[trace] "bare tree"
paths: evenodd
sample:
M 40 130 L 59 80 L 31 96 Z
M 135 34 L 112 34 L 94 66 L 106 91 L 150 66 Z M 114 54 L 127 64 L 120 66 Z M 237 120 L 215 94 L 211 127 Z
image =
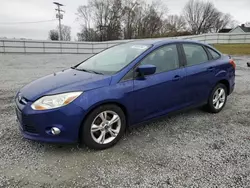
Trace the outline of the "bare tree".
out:
M 209 2 L 205 2 L 198 0 L 190 0 L 186 5 L 184 8 L 183 13 L 189 27 L 193 34 L 197 34 L 206 33 L 212 30 L 215 26 L 216 21 L 221 17 L 221 13 L 216 9 L 213 3 Z
M 161 16 L 162 18 L 162 12 L 158 12 L 154 5 L 155 4 L 152 4 L 148 6 L 145 11 L 146 15 L 145 16 L 142 20 L 142 28 L 141 33 L 143 37 L 151 37 L 156 34 L 157 34 L 160 29 L 161 29 L 162 25 L 162 21 Z
M 101 41 L 104 40 L 115 40 L 123 38 L 129 39 L 131 38 L 135 38 L 152 37 L 160 34 L 160 29 L 161 31 L 163 17 L 166 13 L 166 9 L 161 2 L 157 1 L 152 2 L 151 4 L 147 4 L 144 0 L 89 0 L 88 5 L 80 6 L 77 11 L 78 13 L 78 18 L 81 22 L 82 28 L 81 33 L 79 33 L 79 36 L 85 36 L 80 39 L 85 39 L 94 38 L 86 36 L 87 34 L 91 34 L 91 36 L 95 36 L 99 36 Z M 92 35 L 93 31 L 95 31 L 95 35 Z M 92 27 L 92 31 L 90 30 Z
M 78 21 L 82 22 L 81 23 L 81 32 L 77 33 L 78 41 L 98 41 L 98 35 L 91 26 L 91 24 L 93 21 L 93 14 L 92 9 L 90 5 L 82 5 L 84 6 L 79 6 L 77 10 Z
M 161 33 L 163 34 L 165 33 L 169 33 L 173 34 L 187 30 L 186 29 L 186 22 L 183 16 L 174 15 L 170 15 L 163 21 L 163 25 Z
M 109 40 L 118 39 L 118 38 L 120 34 L 119 26 L 120 24 L 119 19 L 120 21 L 119 13 L 120 7 L 121 5 L 120 0 L 92 0 L 94 1 L 89 1 L 90 6 L 92 7 L 94 18 L 94 24 L 99 32 L 100 36 L 100 40 Z
M 212 31 L 217 32 L 222 29 L 228 27 L 234 27 L 235 24 L 234 23 L 235 21 L 233 20 L 231 15 L 229 14 L 227 14 L 221 13 L 220 19 L 219 17 L 215 22 L 214 29 L 213 27 Z
M 137 25 L 139 22 L 138 18 L 139 18 L 140 13 L 141 9 L 140 11 L 141 5 L 140 7 L 141 2 L 136 0 L 126 0 L 124 1 L 123 14 L 122 22 L 123 26 L 123 34 L 125 39 L 130 39 L 135 38 L 135 34 L 137 26 Z
M 82 27 L 84 27 L 88 29 L 91 28 L 92 14 L 92 10 L 90 6 L 88 5 L 82 5 L 84 6 L 79 6 L 77 10 L 77 12 L 78 20 L 82 22 L 81 23 Z
M 78 36 L 83 36 L 85 37 L 78 37 L 79 39 L 83 39 L 88 40 L 94 37 L 99 36 L 101 41 L 104 40 L 115 40 L 123 38 L 128 39 L 135 38 L 152 37 L 160 34 L 161 29 L 163 24 L 162 20 L 166 14 L 167 10 L 160 1 L 154 1 L 150 4 L 148 4 L 143 0 L 89 0 L 88 5 L 80 6 L 77 11 L 78 16 L 78 20 L 81 20 L 82 29 Z M 92 37 L 85 36 L 88 35 L 89 33 Z M 96 32 L 94 35 L 92 31 Z
M 152 4 L 147 4 L 142 2 L 137 13 L 136 22 L 137 23 L 136 28 L 136 34 L 137 38 L 154 37 L 159 35 L 163 24 L 163 21 L 162 21 L 167 11 L 167 8 L 163 8 L 164 6 L 165 5 L 160 2 L 162 1 L 153 1 Z
M 83 27 L 85 26 L 85 31 L 90 31 L 90 27 L 91 23 L 95 28 L 96 32 L 100 37 L 100 40 L 110 40 L 119 39 L 121 36 L 121 18 L 123 13 L 122 8 L 122 0 L 89 0 L 88 5 L 86 6 L 80 6 L 78 9 L 78 17 L 83 20 L 84 20 Z M 90 32 L 86 32 L 84 33 L 88 33 Z
M 62 25 L 61 27 L 62 33 L 61 31 L 62 35 L 61 37 L 63 41 L 70 41 L 71 39 L 71 27 L 64 25 Z M 59 30 L 59 28 L 56 29 Z
M 77 33 L 78 41 L 99 41 L 100 39 L 100 37 L 96 31 L 95 32 L 93 28 L 89 28 L 89 29 L 85 27 L 83 27 L 81 31 L 82 32 Z
M 144 0 L 89 0 L 87 5 L 80 6 L 77 10 L 78 19 L 81 23 L 82 29 L 77 35 L 79 40 L 90 40 L 94 41 L 99 40 L 101 41 L 106 40 L 115 40 L 125 38 L 125 39 L 153 37 L 170 36 L 176 36 L 194 34 L 198 34 L 210 32 L 216 32 L 220 29 L 227 26 L 232 25 L 233 22 L 230 14 L 225 14 L 216 9 L 213 3 L 207 1 L 195 0 L 189 0 L 184 9 L 183 10 L 183 16 L 173 15 L 167 16 L 167 7 L 160 1 L 154 0 L 150 5 Z
M 59 38 L 59 35 L 58 30 L 50 30 L 49 33 L 49 39 L 52 40 L 57 40 L 58 42 Z
M 121 23 L 121 19 L 123 15 L 123 13 L 122 0 L 113 0 L 112 3 L 111 9 L 110 11 L 109 20 L 108 24 L 106 28 L 107 36 L 107 40 L 110 40 L 121 39 L 122 34 Z

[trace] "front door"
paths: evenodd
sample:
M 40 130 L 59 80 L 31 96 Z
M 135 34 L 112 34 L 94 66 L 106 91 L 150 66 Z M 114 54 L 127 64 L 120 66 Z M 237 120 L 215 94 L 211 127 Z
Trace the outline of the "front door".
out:
M 177 110 L 182 108 L 185 104 L 184 94 L 183 90 L 185 89 L 185 72 L 184 67 L 180 68 L 179 57 L 180 57 L 177 48 L 176 44 L 171 44 L 159 48 L 155 50 L 145 57 L 139 65 L 151 64 L 156 66 L 156 73 L 152 75 L 145 76 L 145 79 L 134 79 L 134 89 L 133 94 L 135 101 L 135 116 L 138 122 L 150 119 L 157 116 L 163 115 L 171 111 Z

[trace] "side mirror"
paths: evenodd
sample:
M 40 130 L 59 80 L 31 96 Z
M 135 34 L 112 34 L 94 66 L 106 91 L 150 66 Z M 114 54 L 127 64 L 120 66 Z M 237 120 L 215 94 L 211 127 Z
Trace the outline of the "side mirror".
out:
M 149 65 L 141 65 L 137 67 L 136 72 L 138 72 L 140 76 L 144 77 L 146 75 L 150 75 L 155 73 L 156 71 L 156 66 L 148 64 Z

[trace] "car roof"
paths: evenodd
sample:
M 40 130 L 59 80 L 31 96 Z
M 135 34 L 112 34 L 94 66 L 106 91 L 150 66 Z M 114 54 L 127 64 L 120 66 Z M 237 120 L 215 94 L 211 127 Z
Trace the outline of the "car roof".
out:
M 199 41 L 184 39 L 138 39 L 140 40 L 135 40 L 130 43 L 133 43 L 138 44 L 153 45 L 162 45 L 170 43 L 181 43 L 179 42 L 191 43 L 200 44 L 207 45 L 207 44 L 199 42 Z

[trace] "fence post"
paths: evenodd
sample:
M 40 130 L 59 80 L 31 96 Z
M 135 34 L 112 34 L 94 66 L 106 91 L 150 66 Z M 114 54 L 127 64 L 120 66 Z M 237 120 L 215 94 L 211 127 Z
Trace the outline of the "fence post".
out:
M 92 56 L 94 53 L 94 44 L 95 43 L 91 42 L 92 50 Z
M 45 42 L 41 42 L 43 43 L 43 52 L 45 55 Z
M 5 41 L 3 39 L 3 51 L 5 54 Z
M 228 37 L 228 44 L 231 44 L 231 36 L 233 35 L 229 34 Z
M 60 49 L 62 55 L 62 42 L 60 40 Z
M 77 43 L 77 54 L 79 54 L 79 43 Z
M 25 41 L 23 41 L 24 45 L 24 53 L 26 53 L 26 46 Z

